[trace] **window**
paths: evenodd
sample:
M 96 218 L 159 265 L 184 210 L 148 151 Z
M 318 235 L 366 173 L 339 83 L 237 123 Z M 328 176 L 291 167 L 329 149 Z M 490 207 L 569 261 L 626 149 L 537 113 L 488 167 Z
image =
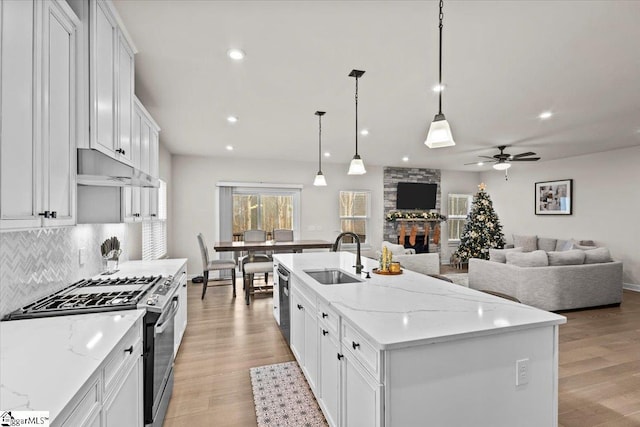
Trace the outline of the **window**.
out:
M 472 200 L 472 196 L 464 194 L 448 194 L 448 214 L 447 218 L 448 232 L 448 240 L 450 241 L 459 242 L 466 220 L 468 214 L 471 208 Z
M 160 187 L 157 189 L 158 193 L 158 215 L 157 219 L 149 221 L 144 221 L 142 225 L 142 260 L 154 260 L 167 256 L 167 228 L 166 224 L 167 216 L 167 192 L 166 183 L 160 179 Z
M 267 231 L 267 239 L 271 239 L 271 232 L 275 229 L 296 229 L 294 217 L 297 210 L 299 191 L 291 191 L 275 189 L 264 189 L 234 188 L 232 199 L 233 218 L 232 231 L 234 240 L 242 240 L 243 231 L 254 229 L 259 229 Z
M 362 244 L 366 243 L 368 222 L 370 214 L 370 192 L 366 191 L 340 191 L 339 196 L 341 232 L 352 232 L 358 235 Z M 352 238 L 347 236 L 341 241 L 344 243 L 354 243 Z

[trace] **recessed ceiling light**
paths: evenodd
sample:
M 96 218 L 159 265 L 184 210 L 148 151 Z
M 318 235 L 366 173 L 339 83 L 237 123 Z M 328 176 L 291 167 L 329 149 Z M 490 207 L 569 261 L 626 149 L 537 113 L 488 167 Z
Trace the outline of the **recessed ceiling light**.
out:
M 408 156 L 404 156 L 402 159 L 403 162 L 407 162 L 409 161 L 409 157 Z
M 360 132 L 361 135 L 363 136 L 367 136 L 369 133 L 370 132 L 366 129 L 362 129 Z
M 230 145 L 228 145 L 224 148 L 226 148 L 226 150 L 231 151 L 233 151 L 234 147 Z
M 238 117 L 234 116 L 229 116 L 228 115 L 227 120 L 230 123 L 234 123 L 238 122 Z
M 442 91 L 445 90 L 446 86 L 443 84 L 437 84 L 432 87 L 432 91 L 437 93 Z
M 245 55 L 245 54 L 242 50 L 233 48 L 235 49 L 228 49 L 227 54 L 231 59 L 236 60 L 240 60 L 244 59 Z
M 331 156 L 330 152 L 325 152 L 324 155 L 326 157 L 330 157 Z
M 539 118 L 545 120 L 551 118 L 553 114 L 551 111 L 545 111 L 540 114 L 539 113 Z
M 479 162 L 478 161 L 477 166 L 483 166 L 484 164 L 484 162 Z

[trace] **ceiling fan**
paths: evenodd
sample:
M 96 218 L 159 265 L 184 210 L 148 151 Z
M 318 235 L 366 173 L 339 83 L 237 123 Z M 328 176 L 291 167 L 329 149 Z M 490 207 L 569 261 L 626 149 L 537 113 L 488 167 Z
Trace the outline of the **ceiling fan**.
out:
M 530 157 L 532 156 L 536 156 L 536 153 L 530 152 L 526 152 L 514 155 L 509 154 L 504 152 L 507 146 L 498 146 L 500 153 L 495 155 L 491 157 L 487 156 L 479 156 L 479 157 L 489 159 L 494 163 L 493 168 L 497 170 L 508 170 L 511 166 L 511 162 L 528 161 L 536 161 L 540 160 L 540 157 Z M 476 164 L 481 162 L 466 163 L 465 165 Z

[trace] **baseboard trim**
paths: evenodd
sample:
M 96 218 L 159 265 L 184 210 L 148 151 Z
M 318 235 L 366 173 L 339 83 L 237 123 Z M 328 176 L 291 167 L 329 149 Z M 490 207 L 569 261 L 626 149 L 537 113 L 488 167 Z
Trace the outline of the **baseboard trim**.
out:
M 623 289 L 629 290 L 631 291 L 640 292 L 640 286 L 639 284 L 623 283 Z

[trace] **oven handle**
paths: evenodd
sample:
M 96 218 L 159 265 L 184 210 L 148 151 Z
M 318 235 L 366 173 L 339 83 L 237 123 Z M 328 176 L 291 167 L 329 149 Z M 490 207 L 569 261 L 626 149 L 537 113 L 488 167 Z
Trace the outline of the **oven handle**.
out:
M 277 271 L 279 277 L 284 281 L 289 281 L 289 275 L 283 273 L 279 267 Z
M 173 302 L 171 312 L 165 316 L 165 320 L 161 323 L 160 323 L 155 326 L 154 335 L 158 335 L 164 333 L 167 327 L 172 323 L 180 305 L 180 301 L 177 295 L 173 297 Z

